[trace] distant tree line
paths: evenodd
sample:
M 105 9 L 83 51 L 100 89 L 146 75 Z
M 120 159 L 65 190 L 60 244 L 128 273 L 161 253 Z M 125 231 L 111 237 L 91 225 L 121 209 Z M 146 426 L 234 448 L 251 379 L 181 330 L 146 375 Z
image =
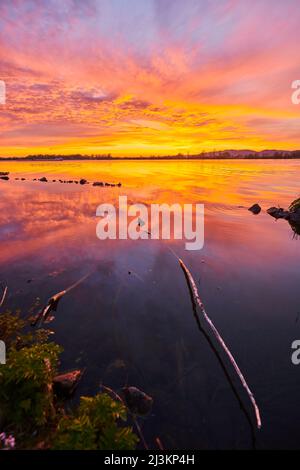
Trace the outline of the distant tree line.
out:
M 15 160 L 44 161 L 51 161 L 62 160 L 66 161 L 77 160 L 147 160 L 179 160 L 177 159 L 188 160 L 215 159 L 296 159 L 300 158 L 300 150 L 290 151 L 267 150 L 256 152 L 257 151 L 237 150 L 231 150 L 227 151 L 221 151 L 203 152 L 194 155 L 179 153 L 177 155 L 173 155 L 157 156 L 159 155 L 145 156 L 113 157 L 110 153 L 106 154 L 92 154 L 88 155 L 78 154 L 63 155 L 59 154 L 38 154 L 28 155 L 24 157 L 2 157 L 1 160 Z

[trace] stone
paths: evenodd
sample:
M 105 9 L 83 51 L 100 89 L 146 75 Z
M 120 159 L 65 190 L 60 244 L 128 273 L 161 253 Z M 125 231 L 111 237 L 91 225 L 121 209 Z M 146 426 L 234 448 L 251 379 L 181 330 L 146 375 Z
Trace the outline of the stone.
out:
M 144 392 L 135 387 L 131 386 L 129 387 L 125 387 L 121 390 L 124 397 L 125 403 L 131 413 L 138 415 L 143 416 L 147 415 L 151 410 L 153 403 L 153 398 L 148 395 Z
M 54 390 L 57 394 L 61 395 L 68 396 L 72 395 L 76 388 L 83 374 L 83 371 L 79 369 L 76 369 L 69 372 L 55 376 L 53 380 L 53 384 Z
M 300 224 L 300 212 L 296 211 L 298 212 L 290 212 L 289 215 L 289 221 L 295 224 Z
M 258 215 L 261 211 L 261 208 L 259 204 L 253 204 L 255 205 L 251 206 L 248 210 L 252 212 L 254 215 Z
M 300 212 L 300 198 L 299 198 L 295 200 L 294 200 L 289 207 L 289 211 L 293 213 L 298 212 Z
M 290 213 L 290 212 L 283 209 L 283 208 L 272 207 L 267 210 L 267 213 L 278 220 L 280 218 L 289 219 Z

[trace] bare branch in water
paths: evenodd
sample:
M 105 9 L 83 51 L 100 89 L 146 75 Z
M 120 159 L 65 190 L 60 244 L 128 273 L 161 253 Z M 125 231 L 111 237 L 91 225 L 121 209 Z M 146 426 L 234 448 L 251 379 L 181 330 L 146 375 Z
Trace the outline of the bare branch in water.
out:
M 84 276 L 66 289 L 52 296 L 48 301 L 47 305 L 38 313 L 36 317 L 31 324 L 32 326 L 36 326 L 37 324 L 41 324 L 45 321 L 46 321 L 52 311 L 56 311 L 57 309 L 58 304 L 60 300 L 64 295 L 72 290 L 82 283 L 83 281 L 91 275 L 93 271 Z
M 115 400 L 120 401 L 127 409 L 127 407 L 122 397 L 109 387 L 106 386 L 102 384 L 100 384 L 100 389 L 102 389 L 107 392 L 111 395 L 112 395 Z
M 163 451 L 165 450 L 159 437 L 156 437 L 155 441 L 156 441 L 158 448 Z
M 189 270 L 181 259 L 179 259 L 180 265 L 184 272 L 190 288 L 192 292 L 197 305 L 198 305 L 203 316 L 209 325 L 219 343 L 227 355 L 237 374 L 239 378 L 249 397 L 254 409 L 256 420 L 258 430 L 261 428 L 261 421 L 260 412 L 255 400 L 254 396 L 249 387 L 245 379 L 234 358 L 220 334 L 215 326 L 212 321 L 207 314 L 204 306 L 200 298 L 196 284 Z
M 139 435 L 141 439 L 145 449 L 148 450 L 149 450 L 149 448 L 146 442 L 143 434 L 136 417 L 135 415 L 132 415 L 132 418 L 137 429 Z
M 1 308 L 5 300 L 7 293 L 8 289 L 7 285 L 4 289 L 2 297 L 0 302 L 0 306 Z

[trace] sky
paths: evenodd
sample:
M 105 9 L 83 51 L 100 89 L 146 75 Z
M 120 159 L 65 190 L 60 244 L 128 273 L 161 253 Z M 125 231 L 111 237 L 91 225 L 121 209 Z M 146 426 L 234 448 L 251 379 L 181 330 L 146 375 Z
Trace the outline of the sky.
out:
M 300 78 L 300 15 L 299 0 L 111 0 L 0 0 L 0 79 L 6 83 L 6 104 L 0 104 L 0 156 L 24 156 L 30 154 L 111 154 L 115 156 L 194 154 L 204 151 L 235 149 L 300 149 L 300 105 L 292 105 L 292 82 Z

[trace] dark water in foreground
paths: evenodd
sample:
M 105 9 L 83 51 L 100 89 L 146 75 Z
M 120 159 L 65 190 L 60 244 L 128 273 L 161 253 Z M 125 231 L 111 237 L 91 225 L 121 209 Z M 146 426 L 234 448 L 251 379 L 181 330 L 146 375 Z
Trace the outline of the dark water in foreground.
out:
M 43 305 L 50 296 L 67 287 L 89 272 L 94 274 L 62 299 L 51 327 L 55 332 L 54 340 L 63 345 L 62 368 L 87 367 L 85 376 L 78 389 L 78 395 L 96 393 L 101 382 L 117 390 L 126 384 L 139 387 L 155 398 L 152 413 L 141 423 L 148 445 L 153 448 L 155 436 L 159 436 L 166 449 L 214 449 L 251 447 L 249 425 L 207 340 L 197 328 L 185 279 L 176 259 L 167 248 L 171 246 L 191 269 L 208 312 L 225 339 L 245 375 L 261 409 L 263 428 L 257 434 L 257 448 L 300 448 L 300 368 L 291 364 L 291 343 L 300 337 L 300 244 L 286 221 L 272 219 L 264 210 L 273 205 L 288 206 L 300 193 L 300 161 L 133 162 L 0 163 L 0 171 L 12 171 L 12 180 L 0 182 L 0 280 L 9 285 L 8 307 L 27 309 L 39 296 Z M 116 203 L 119 195 L 128 195 L 129 202 L 156 203 L 205 203 L 205 245 L 202 251 L 188 252 L 181 241 L 101 241 L 96 238 L 96 207 L 103 202 Z M 13 180 L 20 175 L 30 178 L 44 176 L 123 182 L 121 189 Z M 252 410 L 248 399 L 230 367 L 232 377 L 251 416 Z M 263 212 L 255 217 L 246 209 L 255 202 L 262 204 Z

